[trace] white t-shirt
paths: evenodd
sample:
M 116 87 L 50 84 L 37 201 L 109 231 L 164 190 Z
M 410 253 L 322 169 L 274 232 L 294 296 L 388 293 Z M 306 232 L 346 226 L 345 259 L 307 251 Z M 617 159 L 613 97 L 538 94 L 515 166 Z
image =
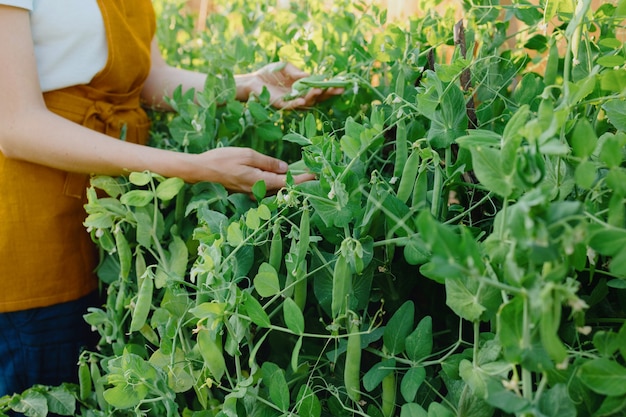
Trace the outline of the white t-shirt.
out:
M 97 0 L 0 0 L 0 4 L 15 6 L 30 10 L 31 27 L 41 88 L 44 92 L 80 84 L 87 84 L 106 65 L 108 50 L 104 24 Z

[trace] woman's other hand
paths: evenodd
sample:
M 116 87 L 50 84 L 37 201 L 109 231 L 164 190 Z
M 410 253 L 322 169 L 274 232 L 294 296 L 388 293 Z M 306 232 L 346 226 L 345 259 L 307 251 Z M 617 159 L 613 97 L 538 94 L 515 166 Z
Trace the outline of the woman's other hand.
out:
M 303 96 L 290 100 L 285 100 L 291 93 L 293 83 L 300 79 L 308 76 L 309 74 L 299 69 L 292 64 L 281 62 L 274 62 L 266 65 L 255 72 L 237 77 L 238 90 L 241 89 L 244 93 L 241 99 L 246 99 L 251 94 L 261 94 L 263 87 L 267 88 L 270 95 L 270 102 L 274 107 L 284 109 L 292 109 L 312 106 L 333 96 L 343 93 L 343 88 L 330 88 L 326 89 L 314 88 L 310 90 Z

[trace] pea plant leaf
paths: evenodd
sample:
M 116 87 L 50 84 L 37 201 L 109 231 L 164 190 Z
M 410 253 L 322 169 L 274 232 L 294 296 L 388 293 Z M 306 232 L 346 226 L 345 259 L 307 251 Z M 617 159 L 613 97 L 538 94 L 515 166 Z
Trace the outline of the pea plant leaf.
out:
M 286 298 L 283 304 L 283 309 L 284 319 L 287 326 L 291 331 L 298 335 L 302 335 L 304 332 L 304 317 L 301 310 L 296 303 L 292 298 Z
M 258 300 L 248 293 L 246 292 L 243 297 L 244 297 L 244 305 L 248 316 L 257 326 L 262 327 L 268 328 L 272 325 L 269 317 L 261 305 Z
M 620 396 L 626 394 L 626 368 L 618 363 L 607 358 L 598 358 L 584 363 L 580 368 L 580 379 L 587 387 L 597 393 L 609 396 Z
M 409 300 L 407 301 L 396 311 L 387 324 L 383 336 L 383 342 L 385 347 L 390 354 L 396 354 L 404 351 L 407 337 L 413 328 L 413 320 L 415 309 L 413 302 Z
M 254 279 L 254 286 L 257 292 L 263 297 L 270 297 L 275 295 L 280 292 L 280 286 L 277 273 L 275 269 L 269 263 L 263 262 L 260 266 L 257 274 Z
M 405 347 L 407 355 L 412 361 L 418 361 L 422 360 L 432 353 L 433 344 L 432 323 L 432 318 L 429 316 L 425 316 L 418 324 L 414 331 L 406 337 L 405 343 Z

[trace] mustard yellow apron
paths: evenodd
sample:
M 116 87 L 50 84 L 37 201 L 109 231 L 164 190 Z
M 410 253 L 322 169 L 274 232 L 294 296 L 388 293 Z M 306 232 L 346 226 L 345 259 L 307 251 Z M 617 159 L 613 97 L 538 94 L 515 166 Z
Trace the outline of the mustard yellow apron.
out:
M 0 206 L 0 312 L 14 311 L 47 306 L 77 299 L 93 291 L 98 285 L 93 271 L 98 261 L 96 248 L 82 224 L 86 216 L 84 210 L 85 192 L 89 179 L 88 175 L 76 174 L 26 162 L 7 159 L 0 152 L 0 195 L 3 200 Z M 94 130 L 119 138 L 124 127 L 126 131 L 125 140 L 143 144 L 148 139 L 149 121 L 140 104 L 140 94 L 150 69 L 150 44 L 155 32 L 155 19 L 151 0 L 98 0 L 103 17 L 108 40 L 108 60 L 104 68 L 97 74 L 89 85 L 81 85 L 45 93 L 44 98 L 49 109 L 63 117 Z

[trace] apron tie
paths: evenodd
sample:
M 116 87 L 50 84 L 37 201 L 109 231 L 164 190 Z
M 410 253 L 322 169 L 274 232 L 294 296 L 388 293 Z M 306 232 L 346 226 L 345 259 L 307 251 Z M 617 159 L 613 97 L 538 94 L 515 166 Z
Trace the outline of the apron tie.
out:
M 113 137 L 113 134 L 119 135 L 124 124 L 123 119 L 124 113 L 133 113 L 137 111 L 138 105 L 138 100 L 130 100 L 134 103 L 120 105 L 116 105 L 103 101 L 94 101 L 87 109 L 81 124 L 85 126 L 97 126 L 98 122 L 102 123 L 104 126 L 103 133 Z

